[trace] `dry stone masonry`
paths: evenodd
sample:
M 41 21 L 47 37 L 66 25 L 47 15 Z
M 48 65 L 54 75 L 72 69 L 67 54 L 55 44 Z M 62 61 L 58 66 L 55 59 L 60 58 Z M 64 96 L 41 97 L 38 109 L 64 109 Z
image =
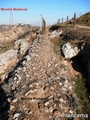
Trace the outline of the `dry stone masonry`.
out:
M 5 93 L 7 99 L 3 99 L 3 101 L 0 101 L 0 120 L 5 120 L 6 116 L 8 116 L 8 120 L 66 120 L 66 118 L 61 118 L 62 113 L 63 114 L 76 114 L 75 110 L 78 109 L 78 100 L 76 96 L 73 92 L 73 89 L 71 81 L 69 77 L 68 70 L 68 66 L 66 65 L 62 66 L 59 59 L 55 53 L 53 49 L 53 44 L 47 39 L 35 39 L 28 50 L 26 55 L 21 59 L 10 73 L 9 73 L 7 78 L 1 87 Z M 1 91 L 0 96 L 4 93 Z

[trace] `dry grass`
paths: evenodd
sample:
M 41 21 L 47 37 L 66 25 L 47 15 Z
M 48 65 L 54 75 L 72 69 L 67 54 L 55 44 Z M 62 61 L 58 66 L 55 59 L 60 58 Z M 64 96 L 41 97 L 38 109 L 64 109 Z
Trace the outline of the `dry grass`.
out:
M 79 99 L 79 102 L 81 106 L 81 107 L 82 108 L 77 110 L 77 114 L 83 114 L 81 113 L 86 114 L 88 114 L 89 116 L 88 120 L 90 119 L 90 100 L 89 102 L 86 86 L 85 88 L 85 83 L 86 79 L 84 79 L 79 76 L 73 79 L 72 77 L 72 81 L 76 82 L 75 83 L 75 92 L 77 95 Z M 81 118 L 80 120 L 82 120 Z
M 83 15 L 79 18 L 76 20 L 76 23 L 80 25 L 90 26 L 90 12 L 87 13 Z
M 14 47 L 14 42 L 12 42 L 10 43 L 4 44 L 1 49 L 0 52 L 0 54 L 4 53 L 8 50 Z
M 72 40 L 80 40 L 78 41 L 83 40 L 86 42 L 90 43 L 90 30 L 88 29 L 73 27 L 75 28 L 68 28 L 68 27 L 64 30 L 64 34 L 63 32 L 64 36 L 63 40 L 69 40 L 67 41 Z

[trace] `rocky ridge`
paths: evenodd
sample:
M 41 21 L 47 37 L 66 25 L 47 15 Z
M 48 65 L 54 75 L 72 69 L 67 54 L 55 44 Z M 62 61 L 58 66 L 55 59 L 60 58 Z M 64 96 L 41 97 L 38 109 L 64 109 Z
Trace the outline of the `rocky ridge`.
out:
M 25 27 L 14 27 L 9 31 L 1 32 L 0 35 L 0 44 L 8 43 L 12 41 L 14 41 L 21 37 L 21 36 L 25 34 L 29 31 L 29 27 L 27 26 L 23 26 Z
M 17 27 L 13 27 L 11 31 L 8 31 L 0 33 L 1 37 L 0 40 L 1 38 L 0 43 L 0 83 L 2 83 L 7 75 L 11 68 L 12 67 L 20 60 L 29 48 L 33 40 L 33 38 L 34 40 L 36 36 L 35 32 L 32 31 L 37 31 L 35 30 L 39 28 L 30 27 L 29 29 L 29 26 L 17 26 L 19 27 L 15 26 Z M 14 39 L 11 39 L 10 36 L 11 36 L 13 31 L 15 32 L 16 31 L 15 35 L 17 36 L 16 39 L 14 35 L 12 38 Z M 5 35 L 8 35 L 8 39 L 6 39 Z M 3 40 L 4 38 L 4 42 Z M 20 39 L 17 39 L 18 38 Z
M 1 113 L 0 116 L 0 120 L 6 120 L 6 115 L 8 119 L 9 120 L 43 120 L 58 120 L 63 119 L 61 120 L 66 120 L 66 118 L 61 117 L 61 115 L 66 114 L 75 114 L 79 106 L 78 105 L 78 100 L 76 95 L 74 94 L 71 80 L 69 76 L 68 70 L 68 66 L 67 61 L 64 61 L 64 65 L 62 65 L 62 61 L 60 61 L 58 57 L 55 53 L 53 49 L 53 45 L 49 39 L 48 38 L 44 39 L 44 37 L 40 38 L 38 36 L 31 45 L 26 54 L 18 63 L 9 74 L 5 81 L 1 86 L 4 91 L 6 95 L 7 100 L 3 99 L 0 104 L 1 104 L 0 109 Z M 1 96 L 2 94 L 2 90 L 0 94 Z M 7 108 L 9 109 L 7 112 Z
M 0 74 L 2 74 L 1 77 L 1 81 L 3 81 L 3 77 L 5 80 L 5 77 L 4 77 L 7 71 L 17 63 L 29 48 L 30 45 L 32 41 L 30 38 L 23 38 L 25 39 L 20 39 L 14 42 L 14 47 L 8 50 L 4 53 L 0 54 Z M 19 47 L 20 44 L 20 49 Z

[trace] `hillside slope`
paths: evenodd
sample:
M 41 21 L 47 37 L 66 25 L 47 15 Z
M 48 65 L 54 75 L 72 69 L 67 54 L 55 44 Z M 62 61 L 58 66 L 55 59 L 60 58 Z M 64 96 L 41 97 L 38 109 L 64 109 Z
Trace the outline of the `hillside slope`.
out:
M 77 24 L 82 25 L 90 26 L 90 12 L 89 12 L 85 14 L 80 17 L 76 20 Z

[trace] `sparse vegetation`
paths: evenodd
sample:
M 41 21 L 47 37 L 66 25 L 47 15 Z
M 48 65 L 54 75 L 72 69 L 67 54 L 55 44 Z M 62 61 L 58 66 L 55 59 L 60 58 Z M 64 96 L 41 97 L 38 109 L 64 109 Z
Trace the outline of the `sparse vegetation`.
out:
M 76 25 L 89 26 L 90 26 L 90 12 L 89 12 L 85 14 L 76 19 Z M 56 30 L 60 28 L 73 27 L 73 23 L 72 22 L 71 24 L 69 19 L 68 24 L 66 21 L 62 23 L 57 23 L 51 26 L 49 30 L 51 31 Z
M 87 93 L 87 88 L 85 87 L 85 83 L 86 79 L 82 78 L 79 76 L 78 75 L 76 79 L 71 78 L 73 79 L 71 80 L 75 82 L 75 92 L 77 95 L 79 99 L 79 102 L 81 106 L 81 110 L 80 108 L 77 112 L 77 114 L 88 114 L 90 118 L 90 102 L 88 97 L 89 95 Z
M 14 47 L 14 42 L 12 42 L 10 43 L 4 44 L 1 49 L 0 52 L 0 54 L 5 52 L 10 49 Z
M 50 32 L 56 30 L 60 28 L 60 24 L 54 24 L 56 25 L 52 25 L 49 29 Z
M 90 37 L 90 30 L 86 29 L 78 28 L 69 28 L 67 27 L 64 32 L 64 36 L 63 40 L 78 40 L 79 41 L 84 40 L 86 41 L 84 42 L 89 41 Z
M 80 25 L 90 26 L 90 12 L 87 13 L 83 15 L 79 18 L 77 18 L 76 23 Z
M 18 39 L 20 39 L 24 37 L 28 34 L 29 34 L 29 32 L 31 31 L 27 30 L 23 33 L 21 33 L 18 35 Z

